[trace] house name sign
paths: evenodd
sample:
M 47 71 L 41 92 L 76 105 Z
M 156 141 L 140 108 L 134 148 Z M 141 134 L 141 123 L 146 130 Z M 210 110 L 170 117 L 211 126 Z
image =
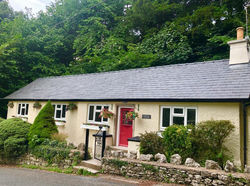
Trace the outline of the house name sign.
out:
M 147 114 L 142 114 L 142 119 L 151 119 L 151 115 Z

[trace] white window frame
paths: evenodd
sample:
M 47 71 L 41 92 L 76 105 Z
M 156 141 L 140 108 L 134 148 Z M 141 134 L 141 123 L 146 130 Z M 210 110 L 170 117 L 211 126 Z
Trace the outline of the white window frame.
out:
M 103 117 L 101 117 L 101 122 L 96 122 L 95 119 L 95 113 L 97 112 L 101 112 L 102 110 L 105 106 L 108 107 L 109 107 L 109 110 L 111 108 L 110 105 L 106 104 L 89 104 L 88 106 L 88 110 L 87 121 L 88 123 L 97 124 L 107 124 L 109 122 L 109 118 L 107 118 L 107 121 L 103 121 Z M 89 120 L 90 108 L 90 106 L 94 106 L 93 116 L 93 120 Z M 101 106 L 101 110 L 97 110 L 96 108 L 97 106 Z
M 67 107 L 67 105 L 65 104 L 54 104 L 52 105 L 55 106 L 54 115 L 54 120 L 59 121 L 65 121 L 66 119 L 66 108 L 65 109 L 65 117 L 62 117 L 63 111 L 63 106 L 65 105 L 65 107 Z M 56 117 L 56 112 L 57 110 L 61 110 L 61 117 L 59 118 Z M 62 108 L 57 108 L 58 105 L 62 106 L 60 107 Z
M 29 111 L 29 103 L 22 103 L 18 103 L 17 112 L 17 116 L 22 117 L 28 117 Z M 25 113 L 23 116 L 22 113 L 22 109 L 25 109 Z M 26 107 L 28 104 L 28 112 L 26 115 Z M 18 113 L 19 109 L 19 104 L 20 106 L 21 104 L 20 110 L 20 113 Z M 25 105 L 23 106 L 22 107 L 23 104 Z
M 161 113 L 160 111 L 160 130 L 163 130 L 167 127 L 163 127 L 162 116 L 163 118 L 163 110 L 164 108 L 169 109 L 170 109 L 170 127 L 172 124 L 171 125 L 172 121 L 172 116 L 171 118 L 172 113 L 171 115 L 172 111 L 171 107 L 167 106 L 161 106 L 160 109 Z
M 163 130 L 167 127 L 163 127 L 162 119 L 163 115 L 163 109 L 166 108 L 170 109 L 170 125 L 168 126 L 172 126 L 173 124 L 173 117 L 184 117 L 184 126 L 187 126 L 187 110 L 190 109 L 195 109 L 196 119 L 195 124 L 196 124 L 198 120 L 197 111 L 197 107 L 186 107 L 170 106 L 161 106 L 160 109 L 160 130 Z M 183 114 L 180 114 L 174 113 L 174 109 L 176 108 L 180 109 L 179 108 L 183 109 Z

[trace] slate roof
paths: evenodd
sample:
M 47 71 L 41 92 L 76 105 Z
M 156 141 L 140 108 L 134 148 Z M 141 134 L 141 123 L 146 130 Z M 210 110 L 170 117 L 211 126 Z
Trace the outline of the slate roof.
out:
M 218 61 L 201 62 L 154 67 L 99 73 L 75 75 L 52 77 L 42 78 L 36 80 L 24 87 L 4 98 L 6 99 L 17 100 L 104 100 L 182 100 L 213 99 L 249 99 L 250 91 L 250 63 L 230 66 L 228 60 L 216 60 Z

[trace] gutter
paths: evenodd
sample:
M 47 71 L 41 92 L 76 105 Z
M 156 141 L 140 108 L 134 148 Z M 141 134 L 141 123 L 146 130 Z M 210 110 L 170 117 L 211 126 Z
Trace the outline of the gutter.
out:
M 244 133 L 243 136 L 244 134 L 243 139 L 243 154 L 244 158 L 243 156 L 244 166 L 248 165 L 247 164 L 247 107 L 250 106 L 250 102 L 246 103 L 243 103 L 243 131 Z
M 16 98 L 9 98 L 5 97 L 7 98 L 0 98 L 0 100 L 17 101 L 49 101 L 47 100 L 54 101 L 70 101 L 75 102 L 79 101 L 86 102 L 108 102 L 112 101 L 123 102 L 245 102 L 249 101 L 249 98 L 206 98 L 179 98 L 181 99 L 174 98 L 170 99 L 164 98 L 117 98 L 109 99 L 111 98 L 106 99 L 100 98 L 102 99 L 42 99 Z

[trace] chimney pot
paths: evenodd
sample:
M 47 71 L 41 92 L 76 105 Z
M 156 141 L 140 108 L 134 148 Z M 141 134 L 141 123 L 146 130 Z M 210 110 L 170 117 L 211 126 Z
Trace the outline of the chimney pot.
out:
M 239 27 L 236 29 L 237 33 L 237 40 L 241 40 L 244 39 L 244 28 L 243 27 Z

